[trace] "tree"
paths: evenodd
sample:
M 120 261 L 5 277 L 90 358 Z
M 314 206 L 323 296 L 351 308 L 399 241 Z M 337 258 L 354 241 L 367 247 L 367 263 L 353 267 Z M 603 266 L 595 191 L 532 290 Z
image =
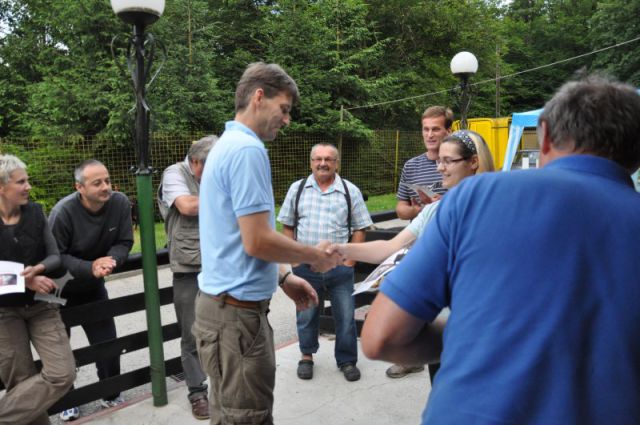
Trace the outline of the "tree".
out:
M 594 50 L 610 46 L 630 40 L 636 39 L 633 43 L 599 53 L 595 56 L 591 70 L 603 70 L 615 76 L 622 81 L 626 81 L 640 87 L 640 41 L 636 40 L 640 35 L 640 25 L 637 20 L 631 17 L 640 15 L 640 1 L 636 0 L 628 1 L 610 0 L 598 2 L 598 6 L 590 21 L 592 27 L 589 36 L 591 46 Z
M 589 32 L 588 20 L 595 9 L 596 0 L 527 0 L 511 2 L 505 17 L 502 35 L 506 49 L 504 60 L 515 73 L 550 64 L 589 52 L 588 38 L 584 36 Z M 573 77 L 579 70 L 589 66 L 591 59 L 587 57 L 583 59 L 562 63 L 504 80 L 503 85 L 504 101 L 509 110 L 522 110 L 539 108 L 563 82 Z
M 294 127 L 318 130 L 328 133 L 335 133 L 338 129 L 351 134 L 359 134 L 367 130 L 363 120 L 349 113 L 344 114 L 341 128 L 340 108 L 378 99 L 384 88 L 392 83 L 392 79 L 382 73 L 379 64 L 382 59 L 386 42 L 377 38 L 366 19 L 368 11 L 367 5 L 362 0 L 323 0 L 317 1 L 287 0 L 270 7 L 265 19 L 263 45 L 267 59 L 282 64 L 298 83 L 302 94 L 302 98 L 299 113 L 294 122 Z

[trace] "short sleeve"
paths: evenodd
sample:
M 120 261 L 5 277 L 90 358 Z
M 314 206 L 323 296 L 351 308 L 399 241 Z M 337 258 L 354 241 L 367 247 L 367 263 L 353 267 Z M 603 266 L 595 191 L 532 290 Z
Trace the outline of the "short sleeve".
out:
M 233 210 L 236 216 L 239 217 L 265 211 L 269 211 L 273 205 L 273 198 L 269 160 L 265 150 L 256 146 L 250 146 L 240 149 L 232 158 L 229 165 L 229 175 L 237 177 L 229 180 L 230 186 L 232 205 Z
M 397 199 L 403 201 L 410 201 L 411 197 L 411 190 L 405 186 L 406 185 L 402 183 L 407 183 L 407 163 L 405 163 L 401 173 L 400 182 L 398 188 L 397 195 Z
M 172 205 L 177 197 L 185 195 L 190 195 L 191 193 L 178 167 L 172 166 L 165 170 L 162 181 L 162 199 L 166 204 L 169 209 Z
M 417 317 L 427 321 L 433 321 L 441 310 L 449 305 L 450 301 L 449 278 L 449 262 L 450 244 L 449 235 L 454 232 L 450 229 L 454 222 L 451 218 L 453 212 L 447 208 L 447 204 L 453 205 L 446 202 L 439 207 L 439 212 L 397 267 L 387 276 L 381 287 L 381 291 L 404 310 Z
M 440 201 L 435 201 L 424 208 L 418 215 L 407 227 L 410 232 L 418 238 L 422 235 L 426 228 L 427 224 L 431 222 L 438 208 Z
M 350 194 L 352 205 L 352 211 L 351 224 L 352 230 L 358 230 L 366 228 L 373 224 L 371 217 L 367 208 L 360 190 L 354 185 L 352 185 L 353 190 Z
M 297 181 L 291 185 L 283 202 L 277 218 L 278 222 L 282 223 L 283 225 L 290 226 L 294 226 L 294 204 L 296 195 L 300 185 L 303 181 Z

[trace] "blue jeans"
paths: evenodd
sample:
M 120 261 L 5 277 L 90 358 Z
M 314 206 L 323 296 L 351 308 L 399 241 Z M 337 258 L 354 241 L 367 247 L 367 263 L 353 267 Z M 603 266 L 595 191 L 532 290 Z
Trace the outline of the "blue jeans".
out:
M 294 274 L 306 279 L 318 293 L 319 306 L 296 313 L 300 351 L 304 354 L 312 354 L 317 352 L 319 348 L 318 337 L 320 312 L 324 304 L 325 295 L 327 291 L 330 298 L 332 314 L 335 322 L 336 335 L 335 356 L 338 367 L 348 363 L 356 364 L 357 360 L 357 333 L 354 315 L 354 299 L 352 295 L 354 280 L 354 272 L 352 267 L 340 266 L 326 273 L 313 272 L 308 265 L 304 264 L 294 268 Z

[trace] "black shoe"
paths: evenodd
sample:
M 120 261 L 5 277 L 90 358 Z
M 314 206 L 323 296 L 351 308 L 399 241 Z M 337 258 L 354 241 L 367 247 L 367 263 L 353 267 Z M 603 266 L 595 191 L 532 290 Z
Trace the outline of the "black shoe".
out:
M 313 368 L 314 364 L 313 360 L 303 359 L 298 362 L 297 374 L 298 378 L 305 380 L 310 380 L 313 376 Z
M 361 376 L 361 374 L 359 370 L 354 364 L 350 363 L 347 363 L 340 366 L 340 370 L 344 375 L 346 380 L 351 382 L 359 380 Z

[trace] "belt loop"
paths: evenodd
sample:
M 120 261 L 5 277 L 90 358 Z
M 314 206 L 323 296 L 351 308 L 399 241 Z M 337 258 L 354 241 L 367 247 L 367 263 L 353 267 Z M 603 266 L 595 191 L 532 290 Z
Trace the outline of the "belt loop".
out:
M 226 303 L 227 293 L 222 293 L 220 296 L 221 309 L 222 307 L 223 309 Z

